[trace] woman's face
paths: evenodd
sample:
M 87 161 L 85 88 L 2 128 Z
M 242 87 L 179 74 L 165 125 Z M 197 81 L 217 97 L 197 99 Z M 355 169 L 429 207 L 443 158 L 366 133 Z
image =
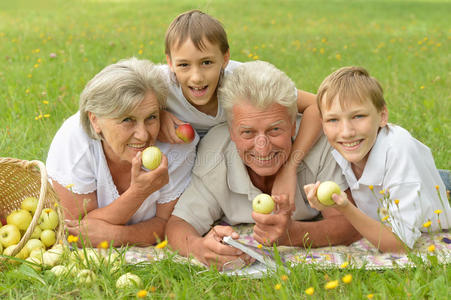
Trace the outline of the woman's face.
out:
M 106 156 L 108 160 L 119 163 L 131 163 L 133 159 L 139 151 L 142 151 L 149 146 L 154 145 L 160 128 L 159 109 L 159 104 L 157 98 L 153 92 L 148 92 L 141 103 L 130 113 L 120 118 L 112 118 L 96 117 L 93 113 L 89 113 L 89 117 L 94 130 L 103 137 L 102 145 Z

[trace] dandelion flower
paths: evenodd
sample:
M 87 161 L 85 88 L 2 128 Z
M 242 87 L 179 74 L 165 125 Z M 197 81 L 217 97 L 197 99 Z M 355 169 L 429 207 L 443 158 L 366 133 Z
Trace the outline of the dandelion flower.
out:
M 435 188 L 437 190 L 439 190 L 439 185 L 436 185 Z
M 369 188 L 372 192 L 374 188 L 374 186 L 373 185 L 369 185 Z
M 312 287 L 310 287 L 306 289 L 305 292 L 306 294 L 311 296 L 312 295 L 314 294 L 314 288 Z
M 345 261 L 347 262 L 342 263 L 340 266 L 340 268 L 344 269 L 345 268 L 349 265 L 349 262 Z
M 169 241 L 165 240 L 161 242 L 156 245 L 155 248 L 160 249 L 165 248 L 167 246 L 168 242 Z
M 433 244 L 429 246 L 428 246 L 427 250 L 429 251 L 427 252 L 434 252 L 435 250 L 435 245 Z
M 352 275 L 350 274 L 346 274 L 348 275 L 345 275 L 342 279 L 343 282 L 347 284 L 351 283 L 352 279 Z
M 74 243 L 78 242 L 78 236 L 69 235 L 67 239 L 68 243 Z
M 395 199 L 394 201 L 397 206 L 399 203 L 399 199 Z
M 288 280 L 288 276 L 286 275 L 282 275 L 281 278 L 281 280 L 285 281 Z
M 386 191 L 382 190 L 378 192 L 380 193 L 378 194 L 384 195 L 386 193 L 384 192 Z
M 382 219 L 381 221 L 384 222 L 388 220 L 389 216 L 388 215 L 383 218 Z
M 427 228 L 431 226 L 432 222 L 430 221 L 428 221 L 424 223 L 423 226 L 423 227 Z
M 338 280 L 332 280 L 334 281 L 330 281 L 326 283 L 325 288 L 327 290 L 329 290 L 334 289 L 338 287 Z
M 68 189 L 69 189 L 73 187 L 75 185 L 73 184 L 69 184 L 65 186 L 67 190 Z
M 109 245 L 108 246 L 108 241 L 105 240 L 105 241 L 100 242 L 97 246 L 97 248 L 100 248 L 107 249 Z
M 369 299 L 373 299 L 374 295 L 375 294 L 368 294 L 367 297 Z
M 442 213 L 442 210 L 438 209 L 433 212 L 438 215 Z
M 43 104 L 47 104 L 50 103 L 46 100 L 43 100 L 42 102 Z
M 141 290 L 137 292 L 136 296 L 139 298 L 145 298 L 147 295 L 147 291 L 145 290 Z
M 280 290 L 282 285 L 279 283 L 275 285 L 274 288 L 276 290 Z
M 262 244 L 258 244 L 257 248 L 261 249 L 263 247 Z
M 155 286 L 151 286 L 149 290 L 152 292 L 155 292 L 156 291 L 156 287 Z

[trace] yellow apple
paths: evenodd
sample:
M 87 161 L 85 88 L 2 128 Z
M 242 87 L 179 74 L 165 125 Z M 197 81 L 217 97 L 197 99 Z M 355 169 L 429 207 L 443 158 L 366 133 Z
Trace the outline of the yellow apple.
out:
M 81 284 L 87 285 L 91 285 L 95 280 L 96 282 L 97 275 L 96 277 L 95 273 L 90 270 L 86 269 L 82 269 L 84 270 L 80 270 L 77 276 L 78 282 Z
M 36 248 L 34 249 L 30 252 L 29 257 L 33 257 L 39 259 L 42 263 L 42 258 L 43 254 L 45 251 L 45 249 L 40 248 Z
M 57 276 L 60 276 L 68 274 L 69 270 L 66 266 L 60 265 L 56 265 L 58 266 L 54 266 L 50 271 L 52 273 Z
M 275 206 L 275 205 L 274 201 L 270 195 L 262 193 L 262 194 L 257 195 L 253 200 L 252 205 L 254 211 L 260 213 L 264 214 L 268 214 L 272 212 Z
M 49 247 L 55 244 L 56 240 L 56 235 L 54 231 L 49 229 L 44 229 L 41 234 L 40 239 L 46 247 Z
M 26 197 L 21 203 L 21 208 L 25 210 L 31 212 L 29 213 L 34 214 L 36 210 L 38 203 L 38 199 L 35 197 Z
M 0 242 L 5 248 L 12 245 L 19 243 L 21 237 L 20 232 L 17 226 L 15 225 L 9 224 L 0 228 Z
M 140 287 L 142 284 L 140 277 L 137 276 L 137 275 L 130 273 L 126 273 L 119 277 L 116 282 L 116 288 L 121 289 L 137 287 Z
M 44 244 L 43 244 L 41 240 L 37 239 L 29 239 L 25 245 L 24 247 L 27 248 L 29 253 L 31 253 L 31 251 L 37 248 L 45 250 L 46 248 Z
M 38 258 L 34 257 L 30 257 L 32 256 L 28 257 L 25 260 L 31 263 L 32 264 L 29 264 L 31 267 L 37 271 L 40 271 L 41 269 L 41 262 Z
M 49 208 L 45 208 L 42 212 L 40 217 L 38 221 L 38 224 L 42 230 L 49 229 L 55 229 L 58 225 L 59 221 L 58 219 L 58 215 L 53 209 Z
M 29 254 L 28 250 L 24 247 L 14 256 L 17 258 L 24 259 L 28 257 L 29 255 Z M 5 250 L 4 249 L 3 255 L 11 256 L 11 255 L 13 251 L 16 247 L 17 246 L 16 244 L 8 246 Z
M 35 228 L 33 232 L 30 237 L 32 239 L 39 239 L 42 232 L 42 230 L 39 226 L 35 226 Z
M 31 213 L 26 210 L 22 209 L 18 209 L 20 210 L 13 211 L 10 215 L 7 216 L 7 222 L 8 224 L 12 224 L 17 226 L 19 230 L 26 230 L 30 224 L 32 220 L 32 216 Z
M 317 190 L 317 195 L 316 195 L 320 203 L 321 203 L 326 206 L 330 206 L 335 204 L 335 203 L 332 198 L 332 195 L 335 194 L 340 195 L 341 193 L 340 187 L 335 182 L 331 181 L 325 181 L 320 184 Z
M 142 152 L 142 161 L 144 168 L 145 168 L 149 170 L 153 170 L 157 168 L 160 165 L 162 157 L 162 153 L 159 148 L 158 148 L 154 146 L 151 146 L 147 148 Z

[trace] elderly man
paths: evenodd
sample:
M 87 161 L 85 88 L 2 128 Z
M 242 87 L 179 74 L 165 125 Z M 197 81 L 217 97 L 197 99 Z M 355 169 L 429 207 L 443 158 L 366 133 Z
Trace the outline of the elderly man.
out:
M 313 247 L 351 243 L 360 236 L 345 218 L 333 208 L 322 211 L 322 219 L 314 222 L 302 221 L 315 219 L 320 213 L 308 205 L 303 186 L 313 182 L 331 180 L 337 182 L 343 190 L 347 189 L 346 181 L 330 153 L 331 149 L 325 138 L 321 137 L 299 166 L 297 173 L 297 188 L 294 211 L 292 211 L 287 195 L 273 195 L 276 205 L 275 211 L 268 215 L 252 212 L 252 199 L 260 193 L 270 193 L 276 175 L 289 157 L 292 147 L 292 140 L 296 132 L 296 117 L 297 111 L 295 85 L 285 74 L 268 63 L 257 61 L 242 64 L 226 77 L 219 91 L 218 96 L 227 114 L 228 122 L 212 128 L 204 138 L 199 147 L 190 185 L 181 196 L 167 225 L 167 234 L 169 243 L 184 256 L 193 255 L 206 265 L 217 264 L 220 268 L 224 263 L 241 258 L 249 263 L 249 257 L 236 249 L 221 243 L 223 236 L 239 237 L 230 226 L 213 225 L 220 220 L 232 225 L 243 223 L 254 223 L 254 238 L 261 243 Z

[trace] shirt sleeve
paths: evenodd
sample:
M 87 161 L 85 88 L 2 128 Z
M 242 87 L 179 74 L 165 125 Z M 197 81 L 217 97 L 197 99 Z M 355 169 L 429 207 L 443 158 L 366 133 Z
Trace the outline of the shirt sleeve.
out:
M 214 222 L 222 217 L 222 210 L 219 204 L 207 188 L 201 179 L 197 175 L 193 174 L 189 185 L 180 198 L 174 209 L 172 214 L 183 219 L 188 223 L 193 226 L 200 235 L 203 235 L 209 231 Z
M 46 167 L 49 177 L 63 186 L 72 185 L 71 190 L 78 194 L 85 194 L 90 193 L 96 190 L 96 177 L 93 162 L 92 152 L 90 150 L 90 145 L 87 136 L 83 136 L 83 133 L 72 127 L 79 125 L 73 120 L 68 120 L 60 129 L 56 134 L 50 146 L 46 162 Z
M 186 188 L 190 182 L 192 169 L 194 164 L 196 153 L 196 146 L 200 138 L 196 135 L 195 139 L 190 144 L 172 144 L 166 154 L 168 161 L 169 183 L 160 189 L 158 203 L 163 204 L 174 200 L 178 198 Z

